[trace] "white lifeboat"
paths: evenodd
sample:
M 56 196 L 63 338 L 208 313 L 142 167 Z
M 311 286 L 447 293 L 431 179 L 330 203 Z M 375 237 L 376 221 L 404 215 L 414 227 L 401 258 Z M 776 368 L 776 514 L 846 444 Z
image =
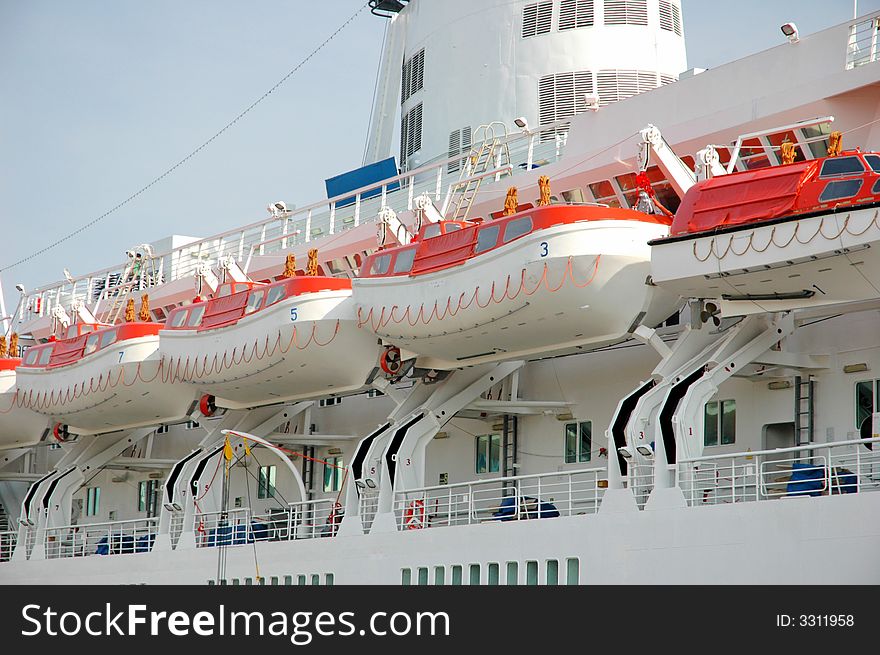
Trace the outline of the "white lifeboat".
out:
M 94 434 L 115 430 L 147 426 L 185 418 L 196 397 L 185 386 L 167 384 L 162 375 L 161 361 L 158 350 L 160 323 L 131 322 L 117 325 L 89 324 L 76 324 L 69 327 L 67 337 L 28 348 L 17 372 L 18 404 L 52 419 L 76 434 Z
M 353 280 L 360 327 L 408 353 L 423 357 L 422 364 L 441 370 L 479 363 L 600 347 L 622 339 L 639 324 L 656 325 L 675 311 L 679 297 L 650 286 L 650 240 L 666 235 L 668 228 L 664 218 L 631 210 L 592 205 L 527 206 L 520 212 L 486 221 L 441 221 L 423 227 L 413 243 L 376 252 L 365 261 L 360 277 Z
M 360 389 L 375 366 L 379 355 L 377 339 L 357 328 L 350 279 L 318 276 L 296 276 L 269 284 L 238 282 L 222 284 L 215 298 L 182 307 L 171 312 L 160 335 L 166 381 L 185 383 L 215 398 L 216 406 L 232 408 L 252 407 L 291 400 L 311 398 Z
M 47 418 L 31 411 L 18 403 L 18 391 L 16 383 L 16 369 L 21 363 L 21 359 L 15 358 L 1 358 L 0 363 L 0 450 L 30 446 L 40 442 L 48 423 Z
M 834 156 L 724 175 L 701 181 L 689 189 L 676 213 L 669 236 L 652 242 L 652 276 L 656 284 L 687 297 L 718 299 L 723 313 L 736 315 L 880 299 L 880 157 L 878 153 L 849 150 Z

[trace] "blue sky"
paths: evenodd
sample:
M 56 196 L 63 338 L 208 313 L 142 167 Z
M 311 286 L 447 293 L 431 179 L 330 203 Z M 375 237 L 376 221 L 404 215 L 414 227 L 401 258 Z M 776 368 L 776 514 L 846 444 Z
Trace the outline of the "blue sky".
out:
M 161 0 L 142 2 L 111 0 L 0 0 L 0 269 L 95 218 L 140 188 L 213 134 L 279 80 L 363 4 L 364 0 L 305 1 Z M 205 236 L 264 218 L 267 203 L 280 199 L 303 206 L 323 197 L 323 179 L 361 164 L 384 23 L 366 10 L 332 42 L 276 92 L 196 157 L 130 204 L 76 238 L 30 262 L 0 273 L 8 302 L 15 296 L 14 283 L 23 282 L 29 289 L 61 278 L 65 266 L 77 275 L 121 261 L 126 248 L 175 233 Z M 682 0 L 689 65 L 709 68 L 781 43 L 780 24 L 794 20 L 804 35 L 851 18 L 853 0 L 756 1 Z M 859 14 L 880 9 L 880 0 L 859 0 Z

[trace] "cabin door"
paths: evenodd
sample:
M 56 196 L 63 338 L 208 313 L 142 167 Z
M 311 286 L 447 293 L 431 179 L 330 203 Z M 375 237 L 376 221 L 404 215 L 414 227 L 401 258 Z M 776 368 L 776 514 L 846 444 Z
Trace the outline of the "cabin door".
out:
M 762 430 L 762 449 L 768 450 L 772 449 L 794 447 L 795 445 L 795 429 L 794 422 L 766 424 Z

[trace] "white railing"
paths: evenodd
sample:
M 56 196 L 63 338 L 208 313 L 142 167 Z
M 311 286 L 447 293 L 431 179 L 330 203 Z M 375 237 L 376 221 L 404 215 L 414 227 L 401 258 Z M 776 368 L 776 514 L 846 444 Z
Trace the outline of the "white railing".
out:
M 880 16 L 874 16 L 866 20 L 851 25 L 847 46 L 846 69 L 849 70 L 878 60 L 878 38 L 880 30 Z
M 604 490 L 599 481 L 605 480 L 606 468 L 590 469 L 508 477 L 428 487 L 395 493 L 394 510 L 398 525 L 401 530 L 472 524 L 487 522 L 532 519 L 593 513 L 598 510 Z
M 680 461 L 676 468 L 677 482 L 691 506 L 749 502 L 796 497 L 858 493 L 880 490 L 880 438 L 821 444 L 813 444 L 797 447 L 694 458 Z
M 17 531 L 4 531 L 0 533 L 0 562 L 9 561 L 15 548 L 17 541 Z
M 378 509 L 378 490 L 365 489 L 361 491 L 361 495 L 359 499 L 360 506 L 359 507 L 361 520 L 365 531 L 369 532 Z
M 334 536 L 342 517 L 342 510 L 330 499 L 290 503 L 285 507 L 274 509 L 266 514 L 254 515 L 250 508 L 240 508 L 224 511 L 202 513 L 195 515 L 193 528 L 197 547 L 238 546 L 261 541 L 284 541 Z
M 427 191 L 437 201 L 441 201 L 446 187 L 459 179 L 459 172 L 448 173 L 448 164 L 461 159 L 462 155 L 434 160 L 412 171 L 300 208 L 223 233 L 195 241 L 154 256 L 151 269 L 156 274 L 147 274 L 146 263 L 136 286 L 144 288 L 193 276 L 204 262 L 213 267 L 225 256 L 250 264 L 252 257 L 280 252 L 333 235 L 363 223 L 376 222 L 379 209 L 385 205 L 399 212 L 413 209 L 413 198 Z M 60 305 L 70 311 L 75 301 L 82 301 L 95 312 L 98 301 L 116 293 L 126 293 L 126 264 L 119 264 L 67 281 L 61 281 L 34 290 L 21 305 L 18 318 L 27 321 L 50 315 L 53 306 Z M 516 131 L 503 139 L 510 151 L 510 164 L 514 175 L 559 160 L 564 151 L 565 139 L 555 137 L 570 121 L 558 121 L 527 132 Z M 338 208 L 338 202 L 354 198 L 352 203 Z M 548 142 L 541 138 L 547 135 L 554 135 Z
M 654 486 L 654 467 L 653 462 L 646 463 L 632 462 L 628 465 L 627 480 L 627 486 L 632 492 L 639 508 L 643 509 Z
M 46 558 L 50 559 L 94 555 L 105 555 L 149 552 L 152 548 L 158 529 L 158 518 L 152 518 L 91 524 L 73 525 L 47 529 L 45 537 L 45 546 Z

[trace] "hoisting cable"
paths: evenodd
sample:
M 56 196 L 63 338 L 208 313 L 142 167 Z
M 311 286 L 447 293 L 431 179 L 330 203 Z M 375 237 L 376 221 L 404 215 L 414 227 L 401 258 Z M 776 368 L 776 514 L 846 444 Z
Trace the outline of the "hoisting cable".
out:
M 228 130 L 281 86 L 339 34 L 344 29 L 369 5 L 368 1 L 362 5 L 344 22 L 331 34 L 294 67 L 269 89 L 215 133 L 188 154 L 138 190 L 107 211 L 59 239 L 25 257 L 7 266 L 0 268 L 0 272 L 6 271 L 35 258 L 58 246 L 88 229 L 123 207 L 177 170 Z

